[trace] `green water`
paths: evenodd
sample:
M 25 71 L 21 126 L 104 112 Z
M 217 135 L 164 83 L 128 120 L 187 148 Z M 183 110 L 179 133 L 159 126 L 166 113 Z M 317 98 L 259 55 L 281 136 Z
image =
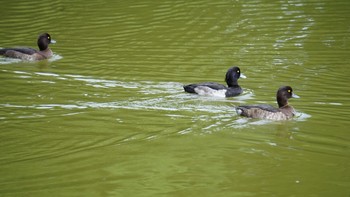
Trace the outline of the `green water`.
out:
M 350 190 L 350 122 L 350 67 L 350 0 L 334 1 L 329 0 L 313 1 L 292 0 L 288 1 L 235 1 L 229 0 L 207 1 L 44 1 L 37 3 L 22 1 L 2 1 L 0 8 L 0 47 L 21 46 L 36 47 L 36 40 L 39 33 L 48 32 L 58 42 L 51 46 L 55 56 L 49 60 L 38 62 L 22 62 L 0 57 L 0 196 L 350 196 Z M 299 114 L 291 121 L 278 122 L 248 119 L 237 116 L 232 107 L 240 104 L 263 103 L 275 105 L 275 92 L 282 85 L 290 85 L 301 98 L 289 100 Z M 226 99 L 205 97 L 184 93 L 182 85 L 194 82 L 211 81 L 224 83 L 224 74 L 231 65 L 237 65 L 248 78 L 238 80 L 245 91 L 241 96 Z

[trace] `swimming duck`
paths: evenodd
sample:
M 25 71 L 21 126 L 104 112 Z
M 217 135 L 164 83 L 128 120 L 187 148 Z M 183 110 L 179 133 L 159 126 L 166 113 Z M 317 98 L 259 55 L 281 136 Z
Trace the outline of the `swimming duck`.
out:
M 288 86 L 283 86 L 278 89 L 276 97 L 278 105 L 279 108 L 276 108 L 270 105 L 262 104 L 255 105 L 237 106 L 236 111 L 239 115 L 244 116 L 251 118 L 269 119 L 272 120 L 286 120 L 290 119 L 295 115 L 295 111 L 293 107 L 288 104 L 288 99 L 291 98 L 300 98 L 300 97 L 293 93 L 292 87 Z
M 211 96 L 226 97 L 231 97 L 236 96 L 242 93 L 243 91 L 241 87 L 239 86 L 237 81 L 240 77 L 242 78 L 246 78 L 241 72 L 239 67 L 234 66 L 229 69 L 228 70 L 226 74 L 225 80 L 228 86 L 227 86 L 213 82 L 206 82 L 194 84 L 191 84 L 183 86 L 184 90 L 189 93 L 195 93 L 201 95 Z
M 51 39 L 51 37 L 48 33 L 44 33 L 40 35 L 39 36 L 37 42 L 38 48 L 39 46 L 39 51 L 35 49 L 31 48 L 6 48 L 0 49 L 0 55 L 2 55 L 6 57 L 15 58 L 32 61 L 35 60 L 41 60 L 49 58 L 53 55 L 51 49 L 47 46 L 52 43 L 56 43 L 56 41 Z

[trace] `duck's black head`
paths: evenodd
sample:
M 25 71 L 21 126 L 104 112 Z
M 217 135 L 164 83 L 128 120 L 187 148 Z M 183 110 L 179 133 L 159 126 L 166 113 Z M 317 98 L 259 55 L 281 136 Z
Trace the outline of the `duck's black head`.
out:
M 44 33 L 40 35 L 39 35 L 37 43 L 40 50 L 41 51 L 45 50 L 47 49 L 49 44 L 54 43 L 56 43 L 56 41 L 51 39 L 51 37 L 48 33 Z
M 291 98 L 299 98 L 299 96 L 297 96 L 297 95 L 293 93 L 293 89 L 289 86 L 283 86 L 278 89 L 276 97 L 277 97 L 277 101 L 280 108 L 281 107 L 288 105 L 288 99 Z
M 238 82 L 237 81 L 240 77 L 245 78 L 247 78 L 242 74 L 241 73 L 240 68 L 235 66 L 228 69 L 228 70 L 226 74 L 225 80 L 228 86 L 230 87 L 234 86 L 238 86 Z

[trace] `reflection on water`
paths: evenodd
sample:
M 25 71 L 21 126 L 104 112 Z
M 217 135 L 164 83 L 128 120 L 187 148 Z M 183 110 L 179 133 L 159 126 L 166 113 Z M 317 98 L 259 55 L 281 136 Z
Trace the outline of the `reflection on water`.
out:
M 239 96 L 231 100 L 213 97 L 205 97 L 184 93 L 182 88 L 182 84 L 178 83 L 170 82 L 157 83 L 145 82 L 140 83 L 132 82 L 131 83 L 125 82 L 106 80 L 101 80 L 88 78 L 84 78 L 81 76 L 74 76 L 75 80 L 80 80 L 87 82 L 86 86 L 92 86 L 95 88 L 112 88 L 116 87 L 131 88 L 146 95 L 157 95 L 149 99 L 145 98 L 133 98 L 126 100 L 103 103 L 93 102 L 78 102 L 70 104 L 42 104 L 30 106 L 25 106 L 6 104 L 1 105 L 4 107 L 42 109 L 52 109 L 56 108 L 71 109 L 101 108 L 118 109 L 147 110 L 181 111 L 187 111 L 192 112 L 194 111 L 212 113 L 208 116 L 215 118 L 215 114 L 228 114 L 229 118 L 228 121 L 232 121 L 232 116 L 236 116 L 234 107 L 248 99 L 252 99 L 253 93 L 249 90 L 247 90 Z M 62 80 L 70 80 L 65 77 L 73 77 L 71 76 L 62 77 L 52 73 L 43 73 L 37 72 L 36 75 L 39 75 L 56 77 Z M 304 121 L 311 116 L 301 112 L 296 115 L 295 120 Z M 16 71 L 17 74 L 25 74 L 24 72 Z M 54 83 L 56 82 L 45 81 L 41 81 L 47 83 Z M 267 123 L 274 121 L 261 121 Z M 20 78 L 30 78 L 24 76 Z M 216 118 L 220 119 L 223 117 L 218 117 Z M 159 96 L 160 93 L 163 96 Z
M 0 151 L 0 194 L 6 196 L 50 196 L 54 194 L 76 196 L 136 196 L 141 194 L 147 196 L 328 196 L 347 196 L 350 192 L 348 171 L 349 155 L 349 93 L 348 89 L 350 32 L 348 28 L 350 1 L 330 1 L 306 2 L 298 0 L 271 2 L 256 0 L 247 2 L 222 0 L 197 2 L 181 1 L 146 1 L 132 2 L 102 1 L 94 2 L 78 1 L 42 2 L 36 5 L 31 2 L 7 1 L 0 8 L 2 14 L 0 38 L 0 47 L 19 46 L 36 46 L 35 39 L 39 33 L 48 32 L 59 42 L 51 47 L 55 55 L 47 61 L 29 62 L 0 57 L 1 96 L 0 101 Z M 273 121 L 250 119 L 238 116 L 234 110 L 235 106 L 242 104 L 264 103 L 276 106 L 275 96 L 277 87 L 289 84 L 301 98 L 289 101 L 299 114 L 291 121 Z M 225 72 L 231 65 L 237 65 L 249 78 L 239 81 L 245 93 L 235 98 L 216 98 L 184 93 L 182 86 L 187 83 L 209 81 L 224 83 Z
M 0 60 L 0 64 L 5 64 L 18 63 L 22 61 L 20 59 L 10 58 L 5 58 L 1 57 Z

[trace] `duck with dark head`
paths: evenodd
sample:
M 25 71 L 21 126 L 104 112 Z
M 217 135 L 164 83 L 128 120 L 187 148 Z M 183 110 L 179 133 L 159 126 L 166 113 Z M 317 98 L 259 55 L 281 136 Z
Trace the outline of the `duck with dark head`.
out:
M 241 78 L 246 78 L 241 72 L 240 68 L 235 66 L 230 68 L 229 68 L 227 72 L 226 73 L 225 80 L 227 84 L 227 86 L 218 83 L 212 82 L 208 82 L 196 83 L 183 86 L 184 90 L 189 93 L 194 93 L 200 95 L 208 96 L 225 97 L 230 97 L 237 96 L 243 92 L 242 88 L 238 85 L 238 79 Z
M 4 48 L 0 49 L 0 55 L 2 55 L 6 57 L 15 58 L 30 61 L 41 60 L 50 58 L 53 54 L 51 50 L 48 45 L 56 42 L 55 40 L 51 39 L 51 37 L 48 33 L 44 33 L 38 36 L 37 44 L 39 48 L 39 50 L 38 50 L 31 48 Z
M 272 120 L 286 120 L 290 119 L 295 115 L 295 111 L 293 107 L 288 104 L 288 99 L 291 98 L 298 98 L 300 97 L 293 93 L 293 89 L 289 86 L 283 86 L 278 89 L 276 97 L 278 105 L 278 108 L 272 107 L 274 106 L 264 104 L 250 105 L 240 106 L 236 107 L 236 111 L 239 115 L 251 118 L 269 119 Z

